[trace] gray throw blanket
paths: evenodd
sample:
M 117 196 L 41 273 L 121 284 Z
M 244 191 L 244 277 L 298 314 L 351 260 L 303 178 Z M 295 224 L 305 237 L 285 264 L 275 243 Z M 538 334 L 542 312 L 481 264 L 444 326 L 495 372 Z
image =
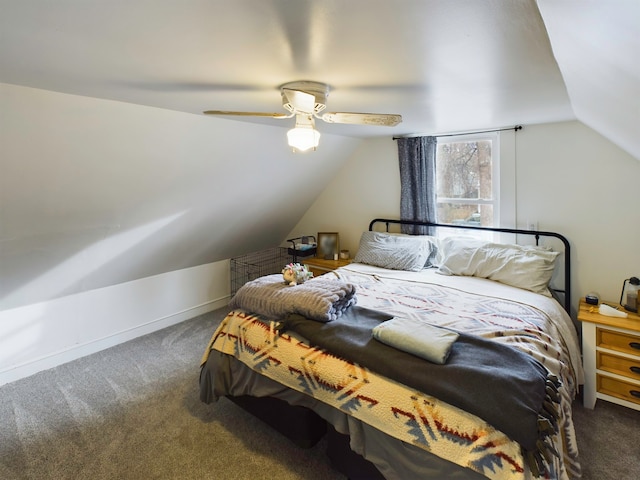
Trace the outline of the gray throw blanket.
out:
M 459 337 L 453 344 L 446 364 L 437 365 L 373 339 L 372 329 L 393 316 L 356 306 L 342 316 L 341 321 L 324 324 L 310 321 L 299 315 L 289 315 L 281 324 L 281 331 L 290 330 L 302 335 L 310 344 L 324 349 L 339 357 L 367 368 L 379 374 L 431 395 L 480 417 L 519 443 L 534 476 L 544 475 L 547 469 L 549 454 L 557 454 L 550 442 L 544 440 L 557 430 L 557 407 L 559 382 L 538 361 L 516 348 L 476 336 L 459 332 Z
M 275 319 L 280 319 L 291 313 L 295 313 L 319 322 L 327 322 L 338 319 L 346 310 L 357 302 L 354 285 L 337 280 L 324 279 L 320 277 L 313 278 L 301 284 L 293 286 L 285 284 L 282 275 L 275 274 L 261 277 L 247 283 L 241 287 L 231 301 L 230 308 L 238 308 Z

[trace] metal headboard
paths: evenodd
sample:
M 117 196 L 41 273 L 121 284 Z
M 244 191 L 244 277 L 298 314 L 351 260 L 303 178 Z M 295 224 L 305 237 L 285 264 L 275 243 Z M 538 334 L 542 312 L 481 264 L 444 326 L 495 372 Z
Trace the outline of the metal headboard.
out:
M 406 225 L 445 228 L 486 231 L 512 234 L 533 236 L 537 246 L 541 237 L 551 237 L 559 239 L 564 244 L 564 289 L 552 288 L 555 292 L 563 294 L 564 297 L 563 306 L 569 315 L 571 315 L 571 282 L 570 245 L 568 240 L 563 235 L 553 232 L 526 230 L 506 228 L 473 226 L 445 224 L 440 224 L 429 222 L 424 222 L 407 220 L 387 219 L 382 219 L 378 218 L 371 221 L 369 225 L 369 231 L 374 230 L 374 225 L 378 223 L 384 224 L 388 233 L 390 224 L 399 225 Z

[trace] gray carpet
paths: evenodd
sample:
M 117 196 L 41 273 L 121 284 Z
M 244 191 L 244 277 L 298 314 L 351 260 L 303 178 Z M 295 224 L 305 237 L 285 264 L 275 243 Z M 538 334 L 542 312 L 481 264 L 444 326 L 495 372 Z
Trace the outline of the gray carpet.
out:
M 299 448 L 224 398 L 212 406 L 203 404 L 198 400 L 198 363 L 212 332 L 227 311 L 222 309 L 13 383 L 0 388 L 0 479 L 9 479 L 295 479 L 316 480 L 345 478 L 332 470 L 324 454 L 324 440 L 308 451 Z M 599 401 L 594 412 L 575 405 L 575 415 L 585 479 L 636 479 L 640 465 L 640 413 Z

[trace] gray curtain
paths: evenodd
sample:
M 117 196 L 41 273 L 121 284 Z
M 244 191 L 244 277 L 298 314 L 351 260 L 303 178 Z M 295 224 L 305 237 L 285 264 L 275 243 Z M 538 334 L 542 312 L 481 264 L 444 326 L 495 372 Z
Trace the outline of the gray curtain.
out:
M 435 162 L 437 142 L 437 138 L 432 136 L 420 137 L 398 138 L 398 147 L 401 185 L 400 216 L 402 220 L 425 221 L 436 222 Z M 423 227 L 403 226 L 402 232 L 412 234 L 434 234 L 428 229 Z

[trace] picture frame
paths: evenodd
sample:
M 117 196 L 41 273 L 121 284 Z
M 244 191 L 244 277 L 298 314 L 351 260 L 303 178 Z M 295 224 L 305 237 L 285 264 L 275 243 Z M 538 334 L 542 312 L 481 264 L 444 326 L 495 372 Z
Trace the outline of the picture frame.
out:
M 336 232 L 318 232 L 317 245 L 317 258 L 325 259 L 329 259 L 331 260 L 336 259 L 339 252 L 339 234 Z

